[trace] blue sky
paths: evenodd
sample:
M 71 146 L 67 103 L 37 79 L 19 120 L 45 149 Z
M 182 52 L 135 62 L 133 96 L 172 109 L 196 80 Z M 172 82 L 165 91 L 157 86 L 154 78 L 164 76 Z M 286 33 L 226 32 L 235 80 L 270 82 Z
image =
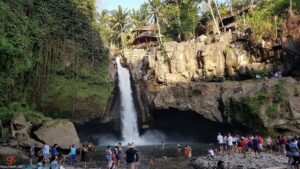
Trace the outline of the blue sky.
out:
M 133 9 L 138 9 L 143 2 L 147 2 L 149 0 L 96 0 L 97 2 L 97 10 L 100 11 L 102 9 L 114 10 L 117 9 L 118 5 L 120 5 L 124 8 Z M 215 0 L 218 2 L 224 2 L 227 0 Z
M 102 9 L 114 10 L 117 9 L 118 5 L 120 5 L 124 8 L 133 9 L 138 9 L 142 3 L 148 1 L 146 0 L 97 0 L 97 8 L 99 12 Z

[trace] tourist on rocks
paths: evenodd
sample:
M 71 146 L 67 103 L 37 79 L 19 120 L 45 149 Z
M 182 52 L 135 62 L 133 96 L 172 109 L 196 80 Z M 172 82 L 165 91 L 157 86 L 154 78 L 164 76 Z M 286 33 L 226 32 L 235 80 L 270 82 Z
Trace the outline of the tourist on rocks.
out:
M 88 148 L 86 144 L 84 144 L 80 151 L 81 163 L 84 168 L 86 168 L 87 167 L 86 162 L 87 162 L 86 157 L 88 152 Z
M 192 150 L 191 145 L 188 145 L 187 150 L 188 148 L 188 158 L 191 158 L 192 156 Z
M 233 136 L 235 137 L 232 137 L 232 144 L 233 142 L 232 152 L 237 152 L 237 136 Z
M 120 167 L 121 160 L 123 159 L 123 154 L 122 156 L 123 151 L 122 148 L 122 144 L 120 143 L 118 143 L 117 159 L 117 164 L 116 162 L 117 169 L 121 168 Z
M 258 136 L 257 139 L 258 137 L 259 146 L 258 144 L 259 148 L 259 151 L 262 152 L 263 152 L 263 140 L 262 136 Z
M 208 157 L 214 159 L 215 158 L 215 154 L 212 148 L 210 146 L 208 149 Z
M 281 152 L 280 140 L 281 136 L 280 135 L 276 137 L 275 140 L 276 147 L 278 151 L 279 155 Z
M 75 146 L 72 144 L 70 148 L 69 159 L 70 157 L 70 165 L 74 165 L 75 164 L 76 150 Z
M 181 145 L 179 144 L 177 144 L 177 152 L 181 152 Z
M 115 168 L 116 164 L 117 166 L 117 161 L 118 147 L 116 146 L 114 147 L 112 152 L 113 152 L 112 158 L 113 162 L 111 169 L 112 167 L 112 169 Z
M 188 158 L 189 153 L 188 146 L 189 145 L 185 145 L 183 153 L 185 158 Z
M 33 159 L 37 158 L 36 157 L 35 153 L 36 149 L 36 146 L 34 145 L 33 144 L 30 148 L 29 155 L 30 160 L 29 161 L 30 165 L 32 165 Z
M 58 155 L 57 149 L 58 145 L 56 144 L 55 143 L 51 149 L 51 156 L 54 157 Z
M 112 146 L 108 145 L 106 151 L 105 150 L 106 165 L 106 169 L 111 169 L 112 167 L 113 162 L 112 157 L 113 153 L 111 149 L 111 147 Z
M 129 143 L 128 146 L 128 148 L 125 153 L 125 158 L 127 165 L 127 169 L 135 169 L 136 165 L 136 160 L 137 156 L 136 155 L 136 151 L 131 143 Z
M 231 154 L 232 153 L 233 145 L 233 138 L 229 132 L 227 140 L 228 151 L 228 154 Z
M 280 143 L 280 148 L 281 152 L 280 150 L 281 155 L 285 155 L 286 154 L 286 150 L 287 138 L 285 136 L 281 136 L 279 141 Z
M 223 153 L 224 139 L 224 137 L 220 134 L 222 133 L 218 133 L 217 139 L 218 143 L 219 153 L 222 154 Z
M 254 136 L 252 134 L 249 136 L 248 147 L 249 154 L 251 154 L 253 149 L 253 142 Z
M 244 153 L 244 158 L 246 158 L 247 149 L 248 143 L 247 139 L 243 137 L 240 139 L 242 139 L 240 143 L 241 145 L 243 155 Z
M 293 162 L 291 164 L 292 166 L 296 166 L 297 163 L 297 168 L 299 168 L 300 166 L 299 159 L 300 161 L 299 156 L 299 148 L 297 144 L 297 141 L 293 138 L 291 141 L 291 143 L 289 143 L 289 148 L 291 157 L 293 158 Z
M 256 136 L 252 141 L 253 150 L 255 154 L 255 157 L 257 157 L 257 153 L 260 154 L 259 141 L 258 136 Z
M 286 156 L 288 157 L 288 164 L 291 164 L 293 160 L 289 145 L 291 142 L 291 141 L 292 140 L 288 139 L 286 144 L 285 145 Z
M 267 152 L 273 153 L 272 152 L 273 143 L 271 137 L 269 136 L 266 140 L 267 148 Z
M 223 145 L 223 149 L 226 149 L 224 150 L 226 154 L 227 151 L 228 149 L 228 137 L 225 135 L 224 134 L 223 141 L 224 141 Z
M 45 164 L 48 164 L 49 162 L 50 146 L 49 145 L 45 143 L 42 149 L 43 160 Z
M 294 136 L 295 143 L 298 145 L 298 137 L 296 136 Z
M 52 156 L 51 159 L 51 164 L 50 162 L 51 169 L 59 169 L 59 165 L 57 160 L 57 156 L 55 155 L 56 156 Z

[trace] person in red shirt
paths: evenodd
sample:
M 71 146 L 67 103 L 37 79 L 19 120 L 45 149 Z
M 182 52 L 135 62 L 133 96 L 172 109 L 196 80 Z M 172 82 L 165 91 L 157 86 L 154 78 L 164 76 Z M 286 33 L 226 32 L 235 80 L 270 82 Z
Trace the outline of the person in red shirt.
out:
M 262 152 L 263 150 L 263 138 L 260 136 L 258 136 L 259 147 L 259 151 Z
M 248 150 L 246 150 L 248 142 L 246 138 L 242 137 L 241 145 L 243 154 L 244 154 L 245 159 L 246 157 L 246 151 Z
M 285 149 L 287 141 L 287 140 L 285 136 L 282 136 L 280 139 L 280 145 L 281 149 L 280 147 L 281 153 L 281 155 L 285 155 L 286 153 L 286 147 Z

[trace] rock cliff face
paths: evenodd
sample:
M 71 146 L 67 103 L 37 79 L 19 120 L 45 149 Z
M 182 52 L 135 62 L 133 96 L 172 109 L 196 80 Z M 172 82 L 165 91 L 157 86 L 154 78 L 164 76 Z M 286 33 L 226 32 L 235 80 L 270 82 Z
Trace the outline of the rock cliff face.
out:
M 206 119 L 222 123 L 241 124 L 250 128 L 257 126 L 264 129 L 269 128 L 299 132 L 300 126 L 300 113 L 299 96 L 300 86 L 299 82 L 291 78 L 266 79 L 238 81 L 224 81 L 224 78 L 236 80 L 240 80 L 244 76 L 250 77 L 257 76 L 263 77 L 270 72 L 287 72 L 287 65 L 294 64 L 286 60 L 275 59 L 279 54 L 268 54 L 268 58 L 262 58 L 262 55 L 256 55 L 245 50 L 243 45 L 230 43 L 232 38 L 229 33 L 221 37 L 216 37 L 216 42 L 208 44 L 194 43 L 181 43 L 171 42 L 164 45 L 164 52 L 156 48 L 146 50 L 140 49 L 131 49 L 125 50 L 123 60 L 127 63 L 132 75 L 140 111 L 139 117 L 142 124 L 151 124 L 152 111 L 174 109 L 185 111 L 192 111 L 199 114 Z

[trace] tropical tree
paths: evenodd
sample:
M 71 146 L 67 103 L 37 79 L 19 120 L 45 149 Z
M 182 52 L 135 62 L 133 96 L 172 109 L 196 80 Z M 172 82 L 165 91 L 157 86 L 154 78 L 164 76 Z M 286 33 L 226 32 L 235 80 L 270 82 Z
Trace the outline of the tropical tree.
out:
M 110 21 L 113 32 L 110 38 L 112 39 L 113 43 L 115 43 L 118 47 L 123 49 L 124 48 L 124 44 L 126 35 L 126 28 L 128 25 L 128 17 L 129 13 L 127 10 L 123 10 L 121 6 L 119 5 L 117 10 L 113 11 L 112 10 L 111 19 Z
M 130 24 L 134 27 L 143 26 L 141 25 L 146 25 L 148 24 L 150 19 L 149 4 L 147 3 L 143 3 L 140 7 L 140 9 L 138 10 L 134 10 L 134 9 L 130 12 L 130 16 L 129 20 Z

